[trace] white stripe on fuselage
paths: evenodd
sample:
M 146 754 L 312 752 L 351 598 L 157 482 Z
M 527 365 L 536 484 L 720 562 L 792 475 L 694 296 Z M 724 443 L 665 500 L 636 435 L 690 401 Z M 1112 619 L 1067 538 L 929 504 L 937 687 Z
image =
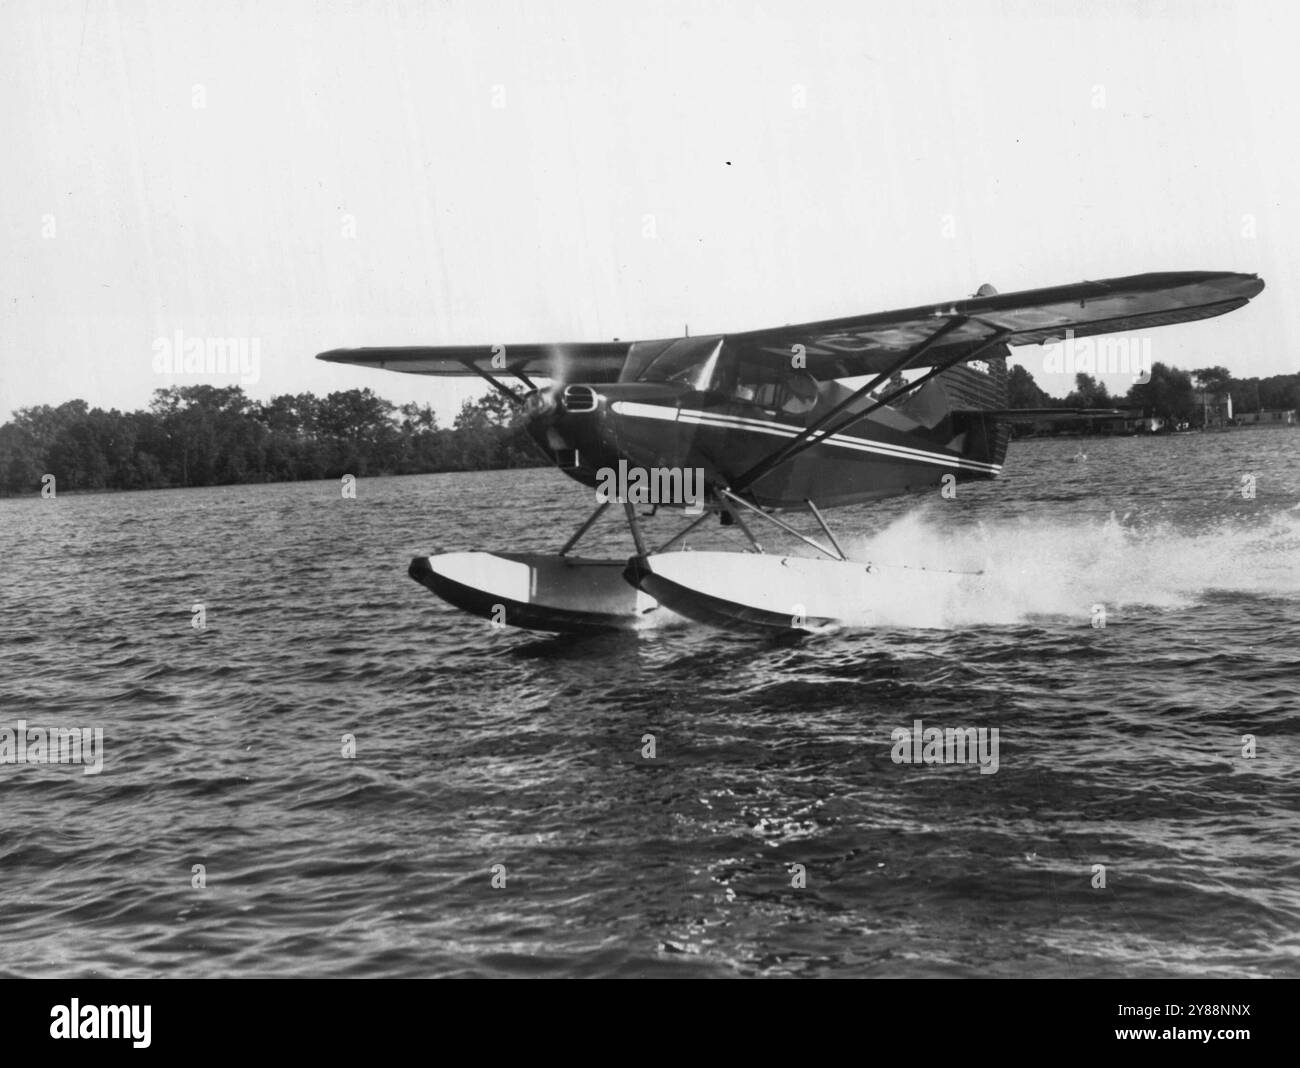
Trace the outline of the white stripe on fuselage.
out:
M 612 411 L 619 415 L 723 428 L 743 429 L 778 437 L 793 438 L 803 431 L 799 428 L 777 422 L 747 417 L 626 401 L 615 401 L 611 406 Z M 999 473 L 1002 466 L 910 447 L 838 434 L 827 436 L 823 431 L 811 437 L 820 444 L 868 452 L 914 462 L 970 469 L 985 473 Z

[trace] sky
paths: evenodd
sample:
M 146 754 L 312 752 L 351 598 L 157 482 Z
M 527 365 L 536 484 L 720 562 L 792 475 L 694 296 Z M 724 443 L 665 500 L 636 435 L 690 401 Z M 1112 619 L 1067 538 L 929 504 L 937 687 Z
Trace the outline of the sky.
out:
M 1297 185 L 1300 144 L 1294 49 L 1300 6 L 1288 1 L 891 3 L 836 0 L 790 3 L 249 2 L 226 0 L 7 0 L 0 8 L 0 228 L 0 421 L 17 408 L 81 398 L 99 408 L 143 409 L 156 388 L 186 384 L 241 385 L 251 397 L 369 387 L 395 403 L 432 403 L 445 424 L 484 384 L 321 364 L 315 353 L 345 346 L 627 339 L 740 330 L 961 299 L 987 281 L 1003 292 L 1158 270 L 1232 270 L 1261 274 L 1268 288 L 1246 308 L 1216 320 L 1150 331 L 1151 357 L 1187 369 L 1221 363 L 1241 377 L 1300 371 Z M 251 362 L 230 374 L 170 375 L 157 357 L 176 337 L 241 339 Z M 1063 396 L 1070 383 L 1042 372 L 1043 349 L 1014 353 L 1048 391 Z

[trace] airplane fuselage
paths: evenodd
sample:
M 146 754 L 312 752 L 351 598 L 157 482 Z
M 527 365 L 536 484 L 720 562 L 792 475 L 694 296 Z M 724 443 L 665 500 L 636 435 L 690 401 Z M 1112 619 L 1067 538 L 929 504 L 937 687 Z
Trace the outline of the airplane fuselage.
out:
M 596 489 L 602 484 L 602 471 L 630 465 L 646 469 L 699 470 L 707 486 L 727 489 L 782 445 L 793 441 L 834 402 L 832 394 L 796 413 L 717 391 L 701 391 L 678 383 L 571 384 L 545 403 L 534 403 L 529 429 L 534 439 L 567 475 Z M 811 500 L 819 506 L 845 505 L 928 489 L 948 482 L 997 477 L 1006 443 L 994 423 L 932 406 L 930 412 L 882 407 L 840 432 L 820 438 L 811 448 L 753 483 L 744 495 L 762 507 L 799 510 Z

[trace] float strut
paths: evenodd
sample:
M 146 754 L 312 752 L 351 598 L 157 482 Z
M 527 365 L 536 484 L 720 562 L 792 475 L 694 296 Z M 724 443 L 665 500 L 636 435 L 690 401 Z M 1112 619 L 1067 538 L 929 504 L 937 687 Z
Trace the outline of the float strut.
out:
M 845 553 L 818 509 L 815 504 L 811 499 L 807 499 L 805 502 L 820 525 L 823 531 L 835 549 L 839 554 L 840 560 L 847 560 Z
M 569 540 L 559 551 L 558 555 L 562 557 L 567 555 L 608 507 L 610 502 L 606 502 L 599 505 L 589 518 L 582 524 Z
M 646 546 L 641 531 L 635 506 L 630 503 L 625 502 L 624 507 L 631 531 L 638 556 L 648 556 Z

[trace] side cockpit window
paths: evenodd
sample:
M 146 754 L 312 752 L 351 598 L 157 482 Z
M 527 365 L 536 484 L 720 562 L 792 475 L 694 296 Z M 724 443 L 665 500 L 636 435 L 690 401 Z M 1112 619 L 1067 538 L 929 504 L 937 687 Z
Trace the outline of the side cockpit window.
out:
M 804 415 L 815 407 L 820 395 L 818 383 L 806 371 L 785 367 L 776 367 L 759 363 L 741 362 L 737 365 L 735 384 L 732 394 L 736 399 L 771 412 L 792 416 Z
M 627 381 L 672 383 L 751 405 L 767 413 L 798 417 L 810 412 L 818 403 L 822 390 L 817 381 L 805 370 L 790 367 L 788 359 L 738 352 L 727 344 L 724 338 L 714 337 L 683 338 L 660 342 L 639 342 L 633 345 L 624 375 Z

